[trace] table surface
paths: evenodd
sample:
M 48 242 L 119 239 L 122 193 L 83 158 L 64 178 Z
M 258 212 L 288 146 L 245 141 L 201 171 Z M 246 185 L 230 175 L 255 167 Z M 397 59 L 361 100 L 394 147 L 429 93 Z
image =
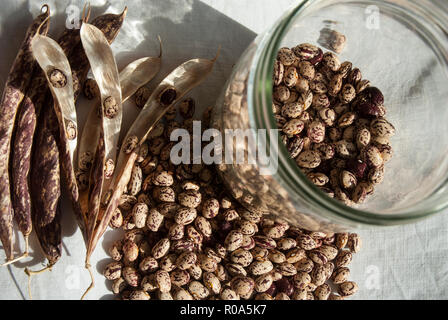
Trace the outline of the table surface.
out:
M 297 0 L 181 0 L 152 0 L 114 1 L 92 1 L 92 17 L 106 12 L 120 12 L 126 4 L 130 10 L 120 33 L 112 46 L 120 69 L 128 63 L 139 57 L 158 54 L 157 34 L 161 36 L 164 44 L 163 65 L 160 74 L 150 83 L 150 88 L 154 87 L 169 71 L 184 61 L 196 57 L 214 57 L 217 47 L 222 44 L 221 55 L 210 78 L 191 93 L 202 109 L 213 104 L 238 58 L 255 36 L 265 30 L 286 10 Z M 417 224 L 371 230 L 359 230 L 363 240 L 363 250 L 355 256 L 351 267 L 353 280 L 359 284 L 360 289 L 355 299 L 448 299 L 448 214 L 440 214 Z M 78 299 L 91 282 L 88 273 L 83 267 L 85 249 L 81 234 L 76 225 L 69 202 L 63 198 L 63 256 L 51 271 L 32 278 L 31 287 L 34 299 Z M 0 14 L 0 88 L 2 88 L 25 31 L 33 16 L 37 15 L 43 1 L 15 1 L 4 2 Z M 31 256 L 7 268 L 0 268 L 0 299 L 28 299 L 27 280 L 23 268 L 39 269 L 44 266 L 45 260 L 33 235 L 31 239 Z M 92 263 L 97 283 L 86 299 L 111 299 L 110 286 L 101 275 L 103 267 L 110 261 L 105 251 L 114 240 L 120 236 L 120 231 L 108 230 L 92 257 Z M 54 39 L 60 34 L 70 9 L 82 8 L 82 1 L 47 1 L 52 10 L 51 35 Z M 137 109 L 128 103 L 123 126 L 127 128 L 137 114 Z M 81 99 L 78 109 L 80 123 L 84 123 L 87 112 L 87 104 Z M 24 244 L 20 234 L 16 233 L 16 251 L 22 251 Z M 0 261 L 4 260 L 4 253 L 0 251 Z

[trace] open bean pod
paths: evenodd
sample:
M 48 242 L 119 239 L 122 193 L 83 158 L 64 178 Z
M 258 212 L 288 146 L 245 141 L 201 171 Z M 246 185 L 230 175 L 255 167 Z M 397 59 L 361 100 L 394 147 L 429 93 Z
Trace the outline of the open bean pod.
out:
M 106 190 L 104 194 L 111 197 L 105 201 L 107 204 L 106 208 L 101 210 L 98 222 L 89 244 L 87 255 L 90 256 L 99 240 L 104 233 L 117 206 L 120 198 L 130 178 L 132 169 L 138 155 L 139 146 L 144 143 L 149 133 L 170 107 L 177 103 L 187 93 L 202 82 L 210 73 L 218 56 L 213 59 L 193 59 L 184 63 L 171 72 L 157 87 L 148 100 L 138 117 L 129 130 L 122 145 L 113 179 Z M 128 138 L 136 136 L 138 144 L 133 148 L 127 145 Z
M 78 132 L 76 112 L 74 100 L 74 93 L 72 71 L 68 60 L 61 46 L 55 41 L 48 37 L 37 35 L 33 40 L 31 44 L 34 56 L 44 73 L 48 82 L 54 101 L 54 109 L 59 125 L 59 137 L 61 162 L 64 167 L 67 180 L 70 181 L 69 186 L 72 203 L 74 209 L 78 214 L 82 214 L 79 202 L 79 193 L 74 170 L 74 156 L 77 145 Z
M 98 214 L 104 181 L 111 178 L 114 170 L 116 158 L 116 149 L 121 128 L 122 114 L 122 97 L 118 70 L 114 56 L 107 39 L 99 29 L 92 25 L 85 23 L 81 28 L 81 40 L 87 57 L 90 63 L 91 69 L 97 83 L 101 97 L 101 112 L 99 112 L 102 124 L 100 135 L 100 140 L 103 139 L 102 143 L 98 143 L 97 158 L 91 171 L 91 179 L 94 183 L 90 190 L 87 234 L 90 235 L 93 231 Z
M 101 120 L 98 116 L 98 109 L 100 106 L 98 101 L 94 101 L 94 105 L 91 109 L 86 122 L 84 126 L 81 138 L 78 147 L 77 175 L 81 181 L 78 181 L 79 184 L 84 184 L 80 190 L 80 197 L 81 207 L 84 213 L 88 210 L 88 179 L 90 175 L 91 164 L 97 147 L 101 129 Z M 147 57 L 139 59 L 131 63 L 122 70 L 119 75 L 122 95 L 122 101 L 123 103 L 137 91 L 141 87 L 153 79 L 160 69 L 161 61 L 161 56 L 157 57 Z
M 65 135 L 65 144 L 67 145 L 70 157 L 73 160 L 77 144 L 77 116 L 74 102 L 73 83 L 71 68 L 68 60 L 63 50 L 57 42 L 46 36 L 36 35 L 32 42 L 32 48 L 35 58 L 44 72 L 54 99 L 55 105 L 55 111 L 58 118 L 60 129 Z

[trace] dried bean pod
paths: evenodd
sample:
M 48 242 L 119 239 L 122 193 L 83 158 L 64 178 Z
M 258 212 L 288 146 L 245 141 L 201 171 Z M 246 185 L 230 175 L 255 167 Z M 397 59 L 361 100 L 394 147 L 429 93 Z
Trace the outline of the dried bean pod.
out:
M 25 95 L 25 91 L 29 84 L 35 67 L 30 45 L 33 37 L 41 32 L 46 33 L 49 27 L 48 19 L 50 15 L 50 11 L 48 5 L 44 5 L 41 10 L 42 12 L 32 23 L 28 28 L 23 42 L 11 68 L 5 86 L 0 103 L 0 177 L 2 181 L 0 185 L 0 236 L 6 255 L 6 260 L 13 260 L 14 256 L 13 251 L 13 218 L 14 214 L 11 201 L 9 167 L 12 135 L 16 116 L 20 105 Z
M 79 202 L 79 197 L 78 186 L 73 164 L 74 154 L 77 144 L 77 120 L 75 107 L 73 90 L 74 88 L 71 67 L 63 49 L 53 40 L 48 37 L 39 35 L 35 36 L 31 44 L 34 56 L 45 74 L 54 100 L 54 110 L 58 120 L 59 128 L 59 142 L 61 162 L 63 167 L 66 179 L 69 183 L 71 198 L 74 210 L 80 215 L 82 214 Z
M 126 137 L 134 135 L 138 136 L 140 140 L 140 144 L 144 143 L 152 129 L 162 117 L 168 108 L 177 102 L 192 89 L 203 81 L 212 70 L 214 64 L 218 56 L 214 60 L 198 59 L 191 60 L 186 62 L 177 68 L 163 80 L 161 84 L 156 88 L 143 109 L 127 134 Z M 128 155 L 120 152 L 115 174 L 110 185 L 110 190 L 114 190 L 113 194 L 105 211 L 100 214 L 101 220 L 92 237 L 91 246 L 95 247 L 100 238 L 105 231 L 110 219 L 129 180 L 132 167 L 137 158 L 137 152 L 132 152 Z
M 89 68 L 89 64 L 84 52 L 84 48 L 80 42 L 79 34 L 79 30 L 74 30 L 75 33 L 73 33 L 66 31 L 59 41 L 60 44 L 67 56 L 69 56 L 69 61 L 73 71 L 73 78 L 76 78 L 81 83 L 85 82 Z M 109 14 L 103 15 L 93 20 L 92 24 L 97 26 L 105 32 L 107 38 L 111 41 L 115 38 L 120 28 L 126 14 L 126 10 L 121 14 L 117 15 L 113 14 Z M 84 237 L 86 237 L 85 230 L 86 221 L 84 217 L 75 211 L 76 219 Z M 53 113 L 46 112 L 43 121 L 47 121 L 54 127 L 50 127 L 51 130 L 57 133 L 57 122 L 48 120 L 47 118 L 51 118 Z M 53 155 L 53 161 L 59 161 L 59 159 L 55 159 L 54 156 L 58 152 L 57 145 L 53 145 L 53 149 L 49 149 L 47 153 L 49 155 Z M 43 172 L 41 174 L 44 179 L 49 179 L 48 177 L 52 175 L 51 171 Z M 46 101 L 45 105 L 47 106 L 52 104 L 51 99 Z M 75 100 L 79 94 L 75 89 Z M 73 186 L 69 186 L 69 190 L 73 190 Z M 72 181 L 67 182 L 72 183 Z
M 71 53 L 69 59 L 70 64 L 73 68 L 73 78 L 78 80 L 80 84 L 84 83 L 89 69 L 89 62 L 85 56 L 84 49 L 81 43 L 71 43 L 69 44 L 75 48 L 70 49 Z M 122 25 L 127 9 L 125 9 L 120 15 L 110 14 L 103 15 L 93 20 L 92 24 L 100 28 L 105 33 L 106 37 L 109 41 L 113 41 Z M 86 220 L 82 213 L 75 211 L 76 217 L 79 226 L 87 243 L 86 226 Z M 74 180 L 68 180 L 70 191 L 77 190 L 72 183 L 76 183 L 76 179 Z M 81 84 L 78 88 L 74 88 L 75 101 L 79 94 L 79 90 L 82 86 Z M 69 53 L 65 49 L 66 43 L 68 47 L 69 42 L 64 41 L 60 44 L 64 47 L 64 52 Z M 75 193 L 71 193 L 71 198 L 74 199 L 78 195 Z M 65 167 L 63 171 L 67 171 Z
M 86 261 L 87 265 L 92 251 L 90 243 L 91 236 L 93 233 L 97 222 L 104 181 L 107 178 L 103 169 L 108 161 L 115 161 L 116 157 L 116 148 L 120 131 L 122 114 L 121 109 L 122 94 L 119 80 L 119 76 L 115 60 L 107 39 L 101 30 L 92 25 L 86 23 L 82 25 L 80 33 L 82 43 L 96 81 L 100 90 L 103 107 L 102 118 L 102 128 L 95 161 L 91 176 L 94 182 L 91 188 L 91 193 L 88 206 L 89 210 L 87 219 L 88 249 Z M 108 101 L 118 109 L 112 118 L 107 117 L 109 110 Z
M 32 210 L 32 216 L 33 226 L 43 252 L 48 260 L 50 265 L 55 264 L 61 256 L 62 250 L 60 218 L 61 220 L 60 201 L 61 192 L 60 183 L 59 153 L 57 146 L 55 133 L 48 129 L 52 127 L 57 127 L 57 120 L 52 109 L 43 110 L 44 114 L 49 112 L 50 116 L 44 116 L 44 121 L 37 126 L 35 145 L 39 148 L 35 148 L 33 152 L 30 183 L 31 199 L 33 203 Z M 53 120 L 53 124 L 48 122 Z
M 31 168 L 31 177 L 32 183 L 30 187 L 31 199 L 33 199 L 33 223 L 40 244 L 49 262 L 48 269 L 58 260 L 61 254 L 60 214 L 58 209 L 60 199 L 59 154 L 57 143 L 59 136 L 58 124 L 55 113 L 51 105 L 52 101 L 44 74 L 40 73 L 31 86 L 30 101 L 25 101 L 24 107 L 29 107 L 29 125 L 24 134 L 33 140 L 34 129 L 32 123 L 39 110 L 45 106 L 42 117 L 35 132 L 36 134 L 34 150 L 39 150 L 39 152 L 35 151 L 32 160 L 34 164 Z M 69 55 L 80 41 L 79 30 L 73 29 L 66 29 L 58 41 L 65 55 Z M 12 161 L 21 163 L 18 170 L 19 175 L 26 175 L 27 159 L 26 152 L 31 152 L 31 145 L 25 148 L 23 158 L 18 155 Z M 90 6 L 87 15 L 83 17 L 83 21 L 88 19 L 90 12 Z M 20 139 L 20 133 L 16 133 L 16 139 Z M 26 269 L 28 275 L 32 274 Z M 26 198 L 26 194 L 22 195 Z
M 147 83 L 156 75 L 160 68 L 161 60 L 161 56 L 155 58 L 151 57 L 147 57 L 139 59 L 129 64 L 120 72 L 119 76 L 123 102 L 127 100 L 139 87 Z M 98 118 L 96 109 L 98 108 L 97 103 L 91 109 L 82 133 L 78 148 L 78 166 L 81 170 L 81 164 L 82 156 L 86 154 L 94 154 L 96 150 L 96 144 L 92 141 L 98 141 L 100 132 L 101 122 L 100 118 Z M 83 212 L 87 212 L 88 200 L 88 193 L 86 189 L 86 192 L 81 192 L 80 196 Z

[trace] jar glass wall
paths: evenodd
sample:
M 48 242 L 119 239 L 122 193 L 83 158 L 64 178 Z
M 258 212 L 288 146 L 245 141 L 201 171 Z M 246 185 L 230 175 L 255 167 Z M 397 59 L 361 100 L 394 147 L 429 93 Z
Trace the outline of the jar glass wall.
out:
M 391 161 L 387 163 L 384 181 L 376 187 L 375 192 L 364 204 L 352 208 L 330 198 L 308 181 L 279 139 L 267 137 L 264 145 L 267 150 L 274 144 L 279 147 L 274 156 L 278 156 L 278 170 L 271 175 L 261 175 L 259 162 L 252 164 L 224 164 L 217 166 L 223 179 L 237 200 L 250 209 L 274 214 L 310 230 L 342 231 L 346 228 L 374 225 L 387 225 L 408 223 L 441 211 L 448 206 L 448 107 L 448 42 L 446 37 L 448 16 L 444 10 L 428 0 L 385 0 L 381 1 L 327 0 L 308 0 L 301 3 L 285 15 L 268 31 L 258 37 L 241 58 L 217 103 L 212 125 L 223 133 L 228 129 L 277 129 L 272 109 L 272 69 L 279 47 L 291 47 L 304 42 L 320 45 L 326 28 L 337 30 L 346 36 L 347 44 L 340 56 L 341 61 L 350 61 L 363 72 L 363 78 L 370 80 L 372 85 L 379 88 L 384 94 L 388 120 L 396 126 L 396 136 L 391 139 L 394 155 Z M 247 151 L 247 144 L 237 141 L 232 141 L 234 149 Z

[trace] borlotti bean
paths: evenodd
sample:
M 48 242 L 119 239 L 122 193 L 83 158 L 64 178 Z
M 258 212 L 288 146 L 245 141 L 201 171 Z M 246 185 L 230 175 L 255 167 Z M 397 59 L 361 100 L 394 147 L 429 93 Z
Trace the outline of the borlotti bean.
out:
M 290 225 L 282 220 L 243 209 L 226 193 L 221 181 L 213 172 L 214 168 L 205 165 L 180 167 L 185 171 L 178 170 L 166 159 L 161 159 L 161 153 L 149 151 L 143 162 L 135 162 L 134 166 L 144 167 L 148 161 L 158 163 L 149 171 L 142 170 L 142 179 L 148 183 L 135 194 L 129 186 L 121 198 L 120 208 L 125 216 L 132 216 L 133 221 L 123 240 L 114 243 L 109 251 L 115 266 L 122 265 L 121 274 L 111 272 L 110 267 L 106 267 L 105 276 L 113 279 L 112 290 L 120 299 L 129 299 L 134 294 L 137 298 L 156 300 L 168 299 L 179 300 L 243 300 L 256 299 L 260 300 L 317 299 L 343 299 L 355 293 L 357 288 L 349 279 L 350 273 L 347 266 L 355 253 L 359 251 L 361 244 L 359 236 L 355 234 L 326 234 L 322 232 L 309 232 Z M 158 138 L 160 143 L 167 145 L 166 126 L 160 126 L 162 131 L 148 140 L 149 145 Z M 137 222 L 135 214 L 139 207 L 147 209 L 146 223 Z M 149 204 L 137 201 L 144 194 Z M 212 173 L 212 179 L 200 179 Z M 183 109 L 183 115 L 193 115 Z M 182 106 L 193 103 L 189 99 Z
M 350 206 L 364 202 L 373 192 L 374 185 L 382 182 L 384 175 L 384 164 L 392 158 L 392 148 L 389 140 L 395 133 L 395 127 L 384 118 L 386 112 L 383 95 L 379 89 L 370 86 L 370 82 L 362 78 L 361 70 L 353 67 L 350 61 L 341 62 L 336 54 L 331 52 L 323 53 L 322 48 L 307 43 L 291 48 L 280 48 L 274 66 L 273 110 L 281 133 L 281 137 L 291 156 L 312 182 L 328 194 Z M 340 51 L 345 41 L 345 37 L 340 34 L 329 39 L 329 47 L 336 52 Z M 338 178 L 333 178 L 336 174 L 336 167 Z
M 49 20 L 50 12 L 48 4 L 41 7 L 41 14 L 35 18 L 28 28 L 23 42 L 10 70 L 0 102 L 0 176 L 1 180 L 0 189 L 0 236 L 6 256 L 7 264 L 14 260 L 13 245 L 13 223 L 14 213 L 11 201 L 9 167 L 11 148 L 11 144 L 15 119 L 21 103 L 25 96 L 26 90 L 31 80 L 35 64 L 31 50 L 31 42 L 34 36 L 40 33 L 47 34 L 49 27 Z M 29 226 L 24 229 L 29 229 Z

